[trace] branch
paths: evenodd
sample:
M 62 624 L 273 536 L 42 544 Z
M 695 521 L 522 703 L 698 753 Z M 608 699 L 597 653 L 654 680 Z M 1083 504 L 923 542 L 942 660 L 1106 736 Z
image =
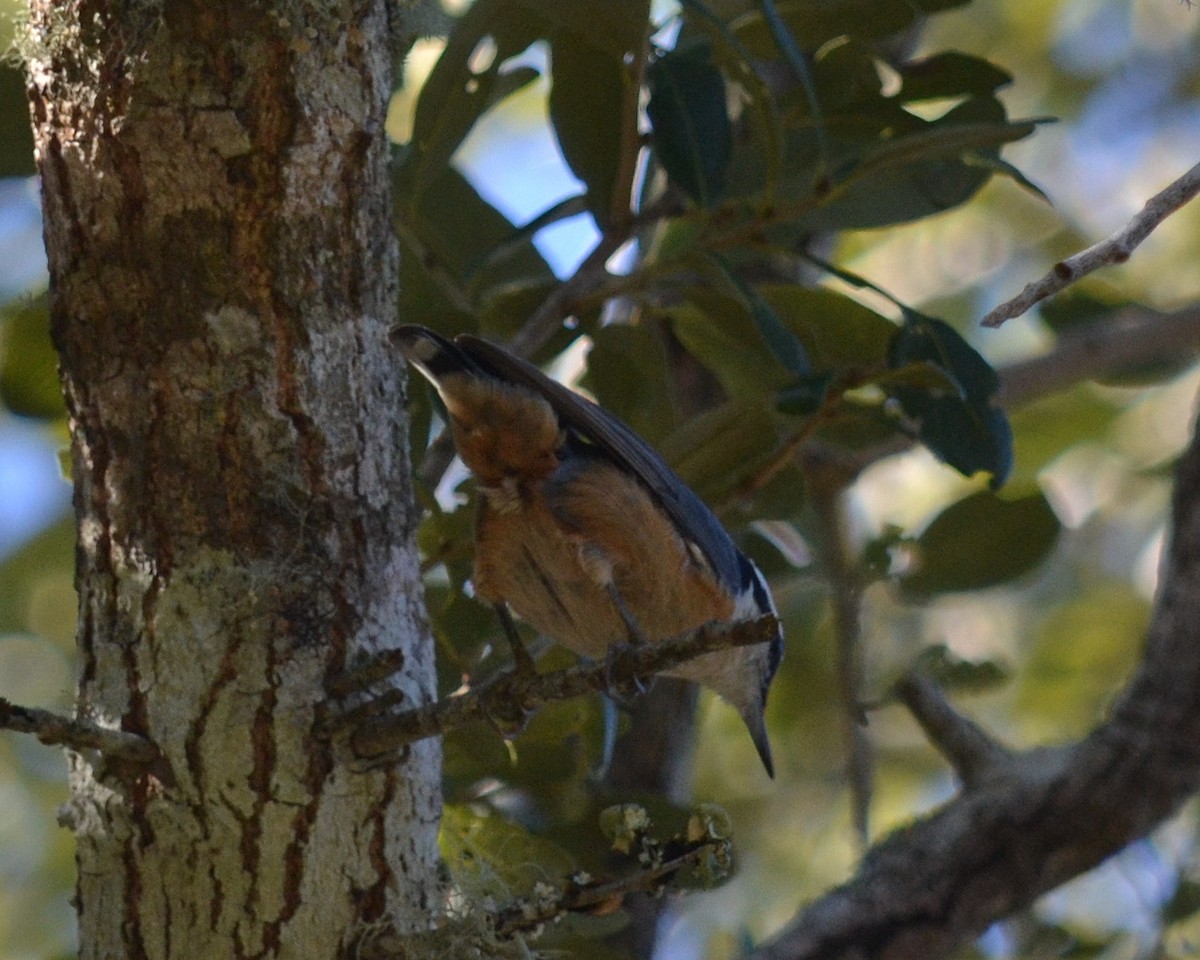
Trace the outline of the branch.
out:
M 1000 371 L 1000 389 L 996 399 L 1000 406 L 1010 408 L 1066 388 L 1077 383 L 1156 364 L 1175 364 L 1200 354 L 1200 306 L 1193 307 L 1165 315 L 1134 308 L 1121 310 L 1081 330 L 1062 334 L 1051 351 L 1044 355 L 1012 365 Z
M 1153 230 L 1170 215 L 1200 193 L 1200 164 L 1197 164 L 1147 202 L 1139 213 L 1123 228 L 1106 239 L 1056 264 L 1051 271 L 1038 281 L 1029 284 L 1015 297 L 999 305 L 984 317 L 981 324 L 986 327 L 999 327 L 1007 320 L 1022 315 L 1038 302 L 1060 291 L 1090 273 L 1104 266 L 1124 263 Z
M 572 276 L 556 286 L 524 324 L 507 346 L 510 351 L 522 357 L 530 357 L 552 337 L 579 297 L 602 284 L 609 276 L 606 266 L 608 260 L 630 237 L 628 218 L 621 228 L 606 231 L 597 244 Z
M 963 783 L 969 789 L 976 786 L 995 773 L 1012 757 L 1012 753 L 993 739 L 988 733 L 972 721 L 957 712 L 949 702 L 942 691 L 932 679 L 919 672 L 902 679 L 895 686 L 896 697 L 908 708 L 934 746 L 951 762 Z
M 854 562 L 851 558 L 842 499 L 844 488 L 836 471 L 827 473 L 811 459 L 805 466 L 822 547 L 823 565 L 831 592 L 834 629 L 838 652 L 837 668 L 842 715 L 841 720 L 846 778 L 850 789 L 853 825 L 864 849 L 869 841 L 869 812 L 873 783 L 873 759 L 870 741 L 865 730 L 865 714 L 862 702 L 863 664 L 861 617 L 861 582 Z
M 349 749 L 359 759 L 375 759 L 409 743 L 445 733 L 483 719 L 513 736 L 523 728 L 534 711 L 548 703 L 631 684 L 704 654 L 730 648 L 768 642 L 778 626 L 772 617 L 751 621 L 709 624 L 682 636 L 652 645 L 616 648 L 605 662 L 583 664 L 546 674 L 510 671 L 483 685 L 423 707 L 388 715 L 386 711 L 400 704 L 392 693 L 331 719 L 326 725 L 330 730 L 349 730 Z M 353 682 L 338 681 L 340 690 L 349 689 Z
M 1037 897 L 1102 862 L 1167 818 L 1200 787 L 1200 427 L 1180 463 L 1176 480 L 1171 541 L 1141 664 L 1107 720 L 1079 743 L 1012 754 L 986 777 L 934 813 L 891 836 L 868 852 L 855 878 L 810 904 L 771 941 L 752 953 L 752 960 L 786 960 L 872 958 L 927 960 L 952 955 L 992 923 L 1030 905 Z M 964 728 L 955 721 L 959 734 L 934 736 L 956 753 Z M 927 704 L 918 708 L 929 721 L 943 711 Z
M 139 735 L 103 727 L 87 721 L 71 718 L 42 709 L 20 706 L 0 697 L 0 728 L 34 735 L 41 743 L 52 746 L 60 745 L 76 751 L 96 750 L 110 759 L 140 766 L 150 766 L 161 759 L 160 753 L 150 741 Z
M 507 938 L 521 932 L 530 932 L 569 913 L 593 913 L 604 915 L 621 907 L 628 896 L 635 893 L 653 893 L 667 890 L 673 878 L 686 869 L 697 865 L 710 858 L 717 858 L 732 864 L 732 846 L 728 840 L 705 839 L 645 869 L 614 880 L 597 881 L 585 876 L 573 878 L 560 890 L 551 889 L 551 894 L 538 903 L 503 910 L 496 915 L 494 930 L 498 937 Z

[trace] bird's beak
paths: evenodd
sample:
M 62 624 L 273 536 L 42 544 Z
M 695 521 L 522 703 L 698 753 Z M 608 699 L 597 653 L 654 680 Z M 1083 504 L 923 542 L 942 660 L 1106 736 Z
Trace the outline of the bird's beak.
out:
M 774 778 L 774 766 L 763 714 L 762 708 L 752 707 L 741 714 L 760 758 L 769 777 Z

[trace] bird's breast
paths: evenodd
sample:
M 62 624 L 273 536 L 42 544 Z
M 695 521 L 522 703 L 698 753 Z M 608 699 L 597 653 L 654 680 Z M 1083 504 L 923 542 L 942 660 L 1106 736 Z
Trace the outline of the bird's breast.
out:
M 718 584 L 706 566 L 698 562 L 667 517 L 640 483 L 610 464 L 599 460 L 583 463 L 569 461 L 544 480 L 521 485 L 519 490 L 484 489 L 477 521 L 475 579 L 476 593 L 487 601 L 507 603 L 516 614 L 544 634 L 582 656 L 599 659 L 612 644 L 628 640 L 628 631 L 607 586 L 615 587 L 646 640 L 655 641 L 675 636 L 713 620 L 728 620 L 733 614 L 733 598 Z

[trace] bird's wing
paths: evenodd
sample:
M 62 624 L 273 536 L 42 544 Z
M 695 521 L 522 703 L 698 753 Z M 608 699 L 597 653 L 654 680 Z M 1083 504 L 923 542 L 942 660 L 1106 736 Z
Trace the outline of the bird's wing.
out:
M 733 592 L 744 587 L 739 554 L 728 534 L 708 507 L 675 473 L 651 446 L 615 416 L 546 375 L 535 366 L 482 339 L 460 334 L 453 342 L 473 361 L 499 378 L 522 384 L 544 397 L 559 417 L 582 437 L 594 444 L 616 463 L 629 471 L 643 483 L 663 508 L 684 539 L 696 545 L 711 565 L 719 579 Z

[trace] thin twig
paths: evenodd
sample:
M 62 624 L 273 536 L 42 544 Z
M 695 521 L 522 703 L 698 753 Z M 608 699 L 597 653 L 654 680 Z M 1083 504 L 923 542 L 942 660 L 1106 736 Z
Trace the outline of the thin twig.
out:
M 682 636 L 652 645 L 623 648 L 607 661 L 576 666 L 546 674 L 506 673 L 483 685 L 426 706 L 390 715 L 375 712 L 364 720 L 362 708 L 332 722 L 335 727 L 353 726 L 347 742 L 351 751 L 359 759 L 373 759 L 414 741 L 448 732 L 478 721 L 488 721 L 508 731 L 520 731 L 532 713 L 547 703 L 568 699 L 588 692 L 612 689 L 662 671 L 704 654 L 729 648 L 769 642 L 778 627 L 773 617 L 735 623 L 709 624 Z M 392 705 L 386 696 L 374 704 L 385 709 Z
M 999 327 L 1007 320 L 1020 316 L 1037 303 L 1058 292 L 1090 273 L 1104 266 L 1124 263 L 1149 234 L 1170 215 L 1200 193 L 1200 164 L 1197 164 L 1147 202 L 1139 213 L 1123 228 L 1104 240 L 1054 265 L 1051 271 L 1039 280 L 1029 284 L 1015 297 L 1001 304 L 987 314 L 981 322 L 984 327 Z
M 896 684 L 894 689 L 897 697 L 910 711 L 932 743 L 950 762 L 967 788 L 976 786 L 1005 762 L 1012 759 L 1013 754 L 974 722 L 957 712 L 949 702 L 940 688 L 931 678 L 918 672 L 905 677 Z
M 139 735 L 100 726 L 88 721 L 71 718 L 42 709 L 20 706 L 0 697 L 0 729 L 32 734 L 43 744 L 64 746 L 77 751 L 96 750 L 110 759 L 144 766 L 152 764 L 160 759 L 159 751 L 150 741 Z
M 576 299 L 604 282 L 609 276 L 606 267 L 607 260 L 629 239 L 628 228 L 606 232 L 573 275 L 554 288 L 507 345 L 507 349 L 521 357 L 530 357 L 542 346 L 550 340 L 572 308 Z

